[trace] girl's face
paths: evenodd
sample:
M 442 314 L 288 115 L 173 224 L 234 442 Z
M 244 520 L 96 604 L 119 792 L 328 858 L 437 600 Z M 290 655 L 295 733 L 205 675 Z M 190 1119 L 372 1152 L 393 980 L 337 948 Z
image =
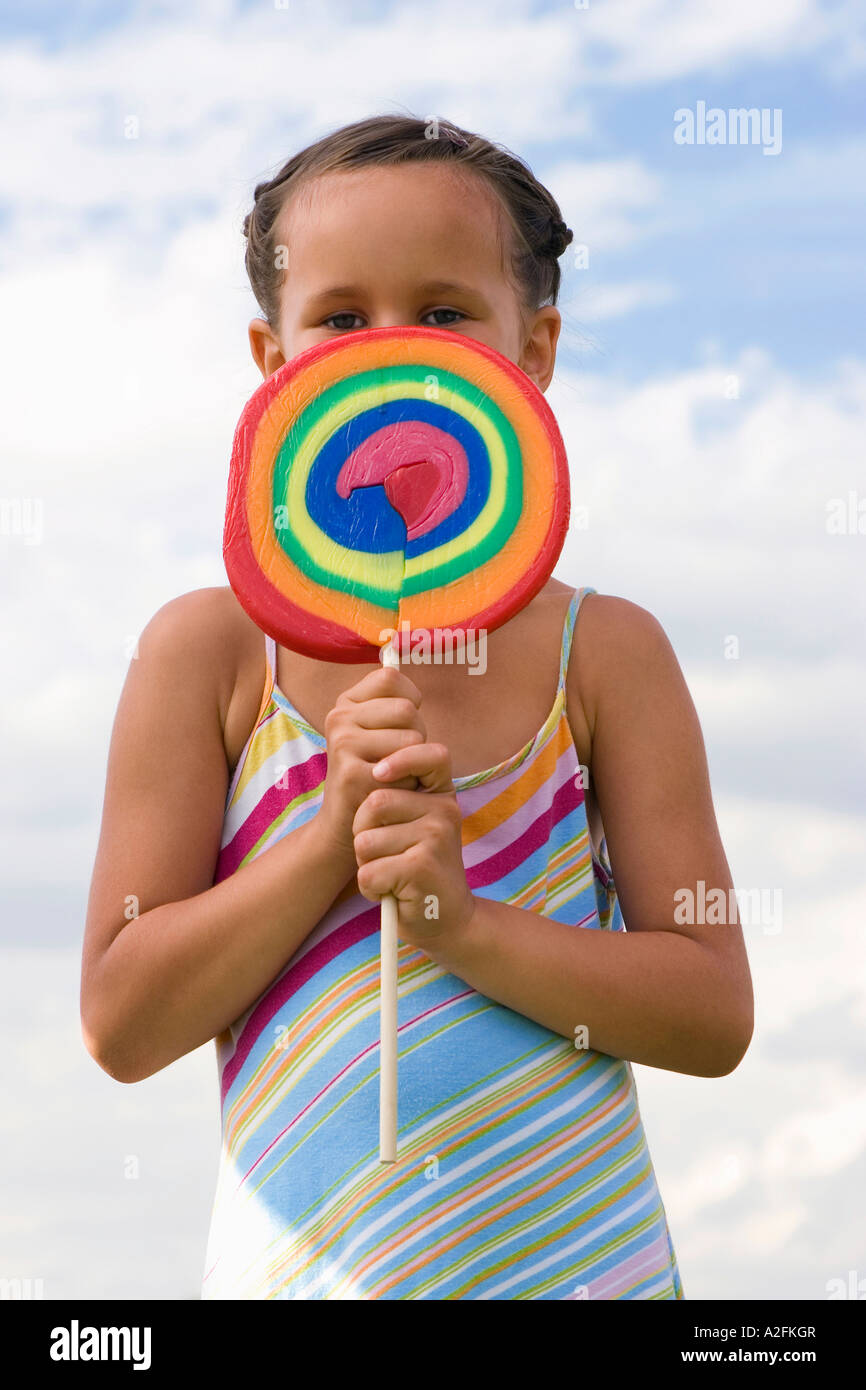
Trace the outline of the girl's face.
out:
M 285 274 L 281 293 L 279 330 L 276 334 L 263 318 L 253 319 L 249 329 L 251 349 L 264 378 L 307 347 L 367 328 L 416 325 L 442 328 L 486 343 L 517 364 L 543 391 L 551 381 L 561 320 L 558 310 L 550 305 L 531 313 L 524 308 L 508 268 L 508 226 L 494 193 L 472 172 L 460 176 L 443 164 L 434 162 L 347 170 L 318 176 L 289 198 L 275 225 L 274 245 L 284 247 Z

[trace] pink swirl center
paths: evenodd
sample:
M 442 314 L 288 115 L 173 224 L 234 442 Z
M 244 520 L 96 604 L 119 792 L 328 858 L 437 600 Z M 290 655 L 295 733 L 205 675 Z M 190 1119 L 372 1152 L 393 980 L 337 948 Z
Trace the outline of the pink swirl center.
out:
M 339 472 L 336 487 L 340 498 L 348 498 L 354 488 L 382 484 L 389 502 L 402 517 L 407 526 L 407 540 L 412 540 L 432 530 L 459 507 L 466 493 L 469 471 L 465 449 L 453 435 L 424 421 L 408 420 L 390 424 L 373 433 L 347 457 Z

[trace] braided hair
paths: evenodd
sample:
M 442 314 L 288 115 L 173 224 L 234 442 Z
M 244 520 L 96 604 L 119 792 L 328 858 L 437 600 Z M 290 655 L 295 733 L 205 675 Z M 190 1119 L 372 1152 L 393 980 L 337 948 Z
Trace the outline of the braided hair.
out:
M 302 183 L 324 173 L 372 165 L 393 165 L 410 161 L 436 160 L 478 173 L 498 197 L 512 230 L 512 270 L 526 307 L 531 311 L 557 301 L 561 278 L 559 259 L 573 238 L 552 195 L 534 176 L 526 163 L 503 147 L 443 120 L 385 115 L 371 117 L 343 127 L 327 135 L 290 158 L 272 178 L 255 185 L 253 208 L 244 219 L 245 265 L 255 297 L 266 320 L 275 331 L 278 325 L 280 292 L 284 270 L 279 263 L 274 242 L 275 225 L 286 200 Z

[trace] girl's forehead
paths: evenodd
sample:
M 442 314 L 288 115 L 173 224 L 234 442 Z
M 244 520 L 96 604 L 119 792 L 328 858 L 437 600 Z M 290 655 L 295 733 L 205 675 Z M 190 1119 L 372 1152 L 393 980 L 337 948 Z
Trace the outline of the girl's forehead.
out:
M 504 208 L 495 192 L 480 175 L 435 161 L 421 161 L 399 165 L 365 166 L 354 169 L 329 171 L 306 179 L 295 192 L 288 195 L 279 220 L 286 237 L 346 232 L 355 236 L 362 235 L 366 226 L 370 231 L 389 230 L 392 236 L 401 228 L 413 234 L 463 233 L 470 227 L 479 238 L 500 237 Z

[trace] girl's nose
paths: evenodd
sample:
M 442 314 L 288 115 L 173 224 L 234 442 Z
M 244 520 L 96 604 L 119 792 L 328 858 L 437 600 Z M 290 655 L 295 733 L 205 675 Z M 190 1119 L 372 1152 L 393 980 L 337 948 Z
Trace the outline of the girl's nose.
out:
M 372 309 L 370 320 L 370 327 L 383 327 L 395 328 L 412 326 L 414 322 L 412 310 L 406 306 L 390 305 Z

